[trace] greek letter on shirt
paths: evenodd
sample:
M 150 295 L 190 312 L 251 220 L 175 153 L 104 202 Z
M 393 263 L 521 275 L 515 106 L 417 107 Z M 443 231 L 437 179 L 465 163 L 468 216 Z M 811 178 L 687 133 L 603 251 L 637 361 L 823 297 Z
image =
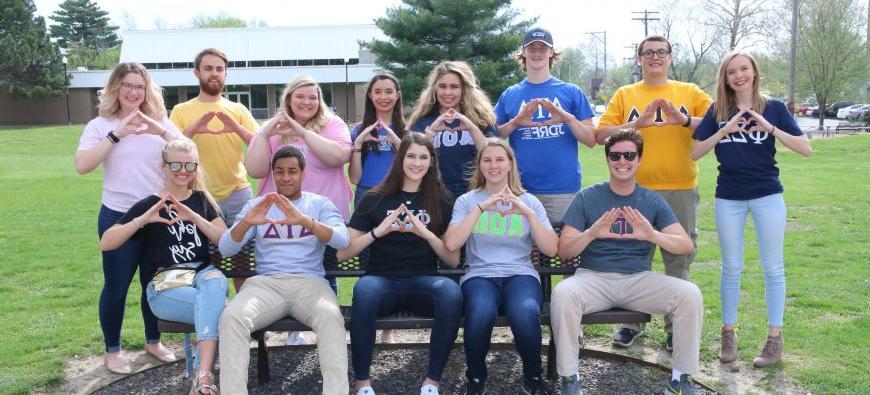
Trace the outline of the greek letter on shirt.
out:
M 177 243 L 168 245 L 174 262 L 177 263 L 187 262 L 196 256 L 194 249 L 202 245 L 196 226 L 192 223 L 186 223 L 180 220 L 177 222 L 168 226 L 169 233 L 174 236 Z M 193 235 L 194 241 L 190 241 L 185 244 L 181 243 L 185 234 L 189 234 Z M 168 213 L 170 220 L 176 218 L 179 214 L 174 210 L 170 210 Z

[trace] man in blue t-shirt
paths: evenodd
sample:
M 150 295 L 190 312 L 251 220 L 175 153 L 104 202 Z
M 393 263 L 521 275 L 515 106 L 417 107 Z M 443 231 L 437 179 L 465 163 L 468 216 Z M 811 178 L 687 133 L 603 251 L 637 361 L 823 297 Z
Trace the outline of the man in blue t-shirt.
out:
M 633 129 L 617 131 L 605 141 L 605 152 L 610 176 L 609 181 L 593 185 L 578 192 L 561 220 L 564 224 L 559 243 L 558 255 L 564 259 L 581 255 L 580 267 L 573 276 L 562 280 L 553 291 L 551 305 L 551 322 L 557 349 L 557 370 L 562 379 L 562 394 L 580 394 L 582 387 L 578 373 L 579 340 L 583 315 L 616 307 L 648 313 L 669 315 L 673 318 L 674 344 L 672 376 L 665 389 L 669 393 L 695 394 L 689 375 L 698 371 L 701 327 L 703 316 L 702 296 L 697 286 L 689 281 L 650 271 L 649 253 L 656 245 L 673 253 L 686 254 L 694 249 L 693 243 L 664 199 L 656 193 L 637 184 L 636 177 L 643 152 L 643 141 L 639 132 Z
M 526 79 L 510 87 L 503 92 L 494 108 L 501 137 L 508 137 L 511 146 L 515 152 L 523 186 L 541 201 L 551 222 L 558 222 L 574 194 L 581 186 L 581 168 L 578 158 L 577 140 L 591 148 L 596 144 L 594 127 L 591 119 L 594 114 L 586 95 L 578 86 L 561 81 L 551 75 L 552 64 L 561 56 L 555 51 L 551 32 L 541 28 L 533 28 L 525 36 L 522 47 L 516 57 L 526 74 Z

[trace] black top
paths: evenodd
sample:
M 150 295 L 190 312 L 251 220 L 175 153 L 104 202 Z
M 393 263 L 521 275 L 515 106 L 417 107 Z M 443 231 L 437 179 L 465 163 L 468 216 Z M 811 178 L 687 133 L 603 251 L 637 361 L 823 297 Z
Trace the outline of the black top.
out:
M 142 264 L 142 270 L 149 282 L 157 270 L 179 264 L 195 262 L 206 262 L 208 258 L 208 248 L 209 242 L 205 234 L 192 223 L 185 221 L 179 221 L 171 225 L 160 223 L 150 223 L 145 225 L 134 234 L 133 238 L 141 241 L 145 247 Z M 217 210 L 210 204 L 202 191 L 194 191 L 189 198 L 180 202 L 210 222 L 218 216 Z M 150 195 L 133 205 L 119 221 L 118 224 L 125 224 L 142 215 L 162 198 L 158 196 Z M 176 211 L 160 210 L 160 216 L 166 219 L 177 217 Z
M 406 232 L 393 231 L 375 240 L 369 247 L 369 259 L 366 273 L 372 275 L 402 277 L 437 275 L 437 255 L 427 241 L 410 231 Z M 368 232 L 376 227 L 394 210 L 404 203 L 409 210 L 423 223 L 428 225 L 431 217 L 423 207 L 422 194 L 417 192 L 382 197 L 372 192 L 367 192 L 356 207 L 348 227 L 364 232 Z M 429 229 L 436 235 L 441 236 L 450 219 L 451 203 L 445 201 L 442 210 L 442 229 Z

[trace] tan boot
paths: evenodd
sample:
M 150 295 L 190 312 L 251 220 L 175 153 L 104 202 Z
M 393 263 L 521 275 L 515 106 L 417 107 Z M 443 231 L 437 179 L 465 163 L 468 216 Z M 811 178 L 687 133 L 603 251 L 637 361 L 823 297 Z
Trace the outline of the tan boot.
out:
M 759 356 L 754 359 L 753 363 L 755 367 L 767 367 L 775 364 L 780 361 L 782 356 L 783 340 L 781 333 L 780 335 L 775 337 L 769 335 L 765 344 Z
M 720 345 L 720 353 L 719 358 L 722 363 L 729 363 L 735 361 L 737 358 L 736 334 L 734 330 L 735 329 L 727 330 L 724 327 L 721 332 Z

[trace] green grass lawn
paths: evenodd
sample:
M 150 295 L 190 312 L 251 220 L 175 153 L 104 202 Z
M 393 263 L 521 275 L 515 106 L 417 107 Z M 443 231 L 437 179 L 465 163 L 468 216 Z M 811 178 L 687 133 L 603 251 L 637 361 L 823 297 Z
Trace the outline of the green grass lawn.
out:
M 63 380 L 64 359 L 74 355 L 100 355 L 103 345 L 97 315 L 97 301 L 103 278 L 95 228 L 102 181 L 100 170 L 81 177 L 74 172 L 73 159 L 82 125 L 77 126 L 0 130 L 0 210 L 8 220 L 0 225 L 0 292 L 4 301 L 0 319 L 0 393 L 27 393 L 37 388 L 55 386 Z M 870 258 L 869 254 L 870 190 L 865 159 L 870 157 L 870 135 L 814 141 L 815 154 L 808 159 L 783 151 L 778 157 L 789 211 L 786 242 L 787 306 L 784 329 L 786 362 L 769 370 L 769 377 L 781 369 L 801 386 L 815 393 L 870 393 L 870 381 L 866 372 L 870 327 Z M 719 252 L 713 219 L 713 195 L 716 171 L 715 157 L 709 155 L 700 161 L 702 207 L 697 261 L 692 269 L 692 278 L 704 292 L 706 311 L 702 343 L 702 361 L 711 363 L 717 356 L 720 309 L 718 292 Z M 766 332 L 763 280 L 759 265 L 752 225 L 747 229 L 746 266 L 743 278 L 739 324 L 740 359 L 749 364 L 760 348 Z M 122 338 L 124 349 L 142 349 L 143 331 L 138 304 L 139 282 L 133 281 Z M 591 150 L 580 148 L 586 186 L 607 178 L 601 147 Z M 649 341 L 664 342 L 661 319 L 654 319 Z M 341 282 L 341 302 L 348 304 L 353 281 Z M 587 335 L 609 336 L 610 326 L 587 328 Z M 662 271 L 658 258 L 655 270 Z

